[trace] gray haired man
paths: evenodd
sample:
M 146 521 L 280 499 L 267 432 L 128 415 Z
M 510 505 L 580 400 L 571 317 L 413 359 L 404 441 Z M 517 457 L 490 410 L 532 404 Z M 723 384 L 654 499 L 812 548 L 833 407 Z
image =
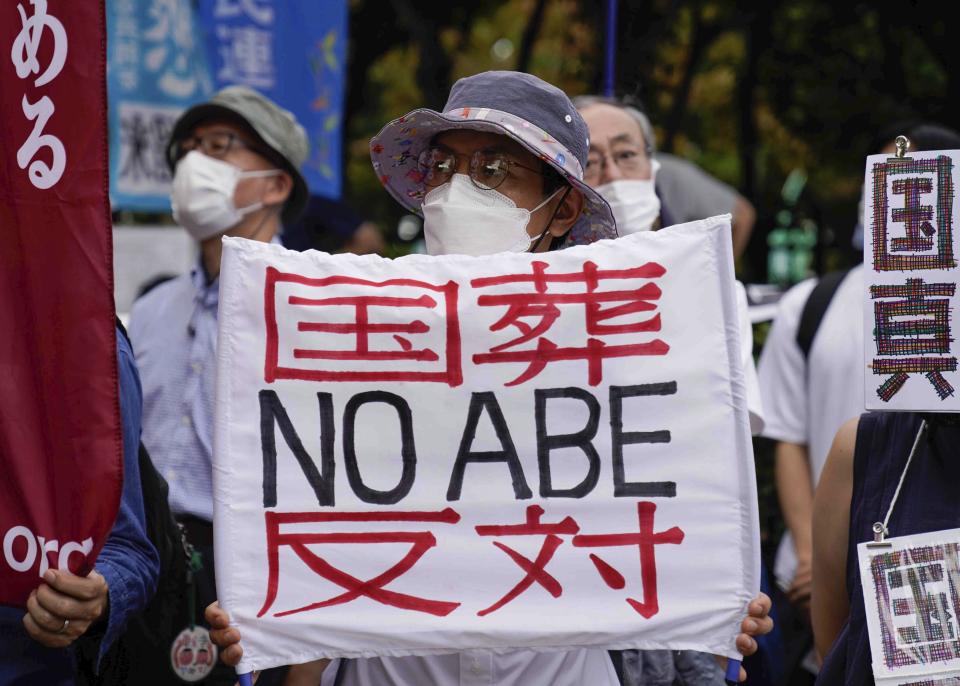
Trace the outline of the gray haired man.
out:
M 590 152 L 584 179 L 600 193 L 611 206 L 621 234 L 673 225 L 729 212 L 732 216 L 734 257 L 739 257 L 747 245 L 756 217 L 752 204 L 731 187 L 711 176 L 692 163 L 674 155 L 656 151 L 654 131 L 649 119 L 639 106 L 630 99 L 617 99 L 586 95 L 577 97 L 572 100 L 589 126 L 591 140 Z

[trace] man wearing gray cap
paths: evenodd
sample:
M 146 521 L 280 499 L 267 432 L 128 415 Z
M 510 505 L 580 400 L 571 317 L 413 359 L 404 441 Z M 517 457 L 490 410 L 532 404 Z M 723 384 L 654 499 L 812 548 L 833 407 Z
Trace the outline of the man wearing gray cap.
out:
M 307 136 L 292 114 L 249 88 L 232 86 L 215 93 L 209 101 L 190 108 L 176 121 L 166 153 L 173 175 L 171 199 L 174 219 L 200 244 L 200 260 L 193 270 L 153 289 L 133 305 L 129 329 L 143 386 L 143 442 L 169 486 L 170 506 L 202 558 L 203 569 L 196 576 L 197 608 L 202 608 L 215 598 L 212 538 L 212 446 L 218 294 L 222 235 L 269 242 L 275 239 L 283 222 L 294 220 L 308 199 L 307 185 L 299 170 L 308 153 Z M 233 683 L 230 673 L 223 677 Z
M 386 125 L 370 144 L 372 164 L 386 190 L 405 208 L 423 215 L 426 247 L 430 254 L 488 255 L 504 252 L 541 252 L 618 236 L 609 205 L 582 179 L 589 147 L 587 126 L 563 91 L 529 74 L 502 71 L 482 73 L 456 81 L 442 113 L 420 108 Z M 363 686 L 480 685 L 523 686 L 613 686 L 619 682 L 606 649 L 573 649 L 554 652 L 469 650 L 454 654 L 404 657 L 378 657 L 336 661 L 323 675 L 322 685 Z M 226 613 L 214 604 L 207 611 L 213 640 L 224 649 L 223 659 L 236 665 L 242 653 L 238 628 L 229 627 Z M 743 628 L 754 636 L 770 630 L 767 597 L 753 600 Z M 745 654 L 757 650 L 753 637 L 741 633 L 736 643 Z

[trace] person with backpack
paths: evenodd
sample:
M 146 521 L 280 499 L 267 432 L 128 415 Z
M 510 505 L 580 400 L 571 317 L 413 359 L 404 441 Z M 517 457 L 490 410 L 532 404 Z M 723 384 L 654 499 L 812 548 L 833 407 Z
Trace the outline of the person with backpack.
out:
M 777 555 L 773 574 L 786 599 L 785 610 L 793 610 L 795 621 L 782 617 L 781 629 L 797 628 L 787 646 L 788 667 L 803 664 L 811 674 L 817 669 L 809 617 L 812 586 L 812 533 L 814 492 L 835 435 L 845 421 L 860 415 L 865 408 L 862 378 L 864 266 L 860 266 L 798 283 L 783 296 L 759 361 L 759 378 L 766 423 L 762 435 L 776 441 L 775 454 L 776 486 L 786 527 Z M 960 148 L 960 133 L 930 123 L 897 128 L 884 135 L 880 152 L 893 154 L 895 134 L 904 133 L 911 141 L 913 151 Z

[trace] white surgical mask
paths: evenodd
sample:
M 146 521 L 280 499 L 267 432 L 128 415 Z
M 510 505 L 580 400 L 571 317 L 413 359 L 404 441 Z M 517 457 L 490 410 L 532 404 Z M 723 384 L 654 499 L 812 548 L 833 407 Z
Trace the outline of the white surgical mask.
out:
M 244 216 L 263 207 L 263 202 L 258 202 L 242 208 L 237 208 L 234 202 L 234 192 L 240 179 L 271 176 L 281 173 L 279 169 L 267 170 L 245 171 L 229 163 L 192 150 L 177 163 L 173 180 L 171 197 L 174 220 L 197 240 L 202 241 L 229 230 L 241 222 Z
M 660 165 L 657 160 L 651 160 L 651 178 L 647 180 L 619 179 L 599 186 L 594 189 L 609 203 L 614 216 L 619 236 L 650 230 L 660 213 L 660 200 L 655 191 L 655 177 Z
M 424 198 L 422 208 L 424 216 L 424 235 L 427 253 L 432 255 L 457 254 L 476 256 L 508 252 L 524 252 L 530 249 L 532 241 L 527 229 L 531 214 L 544 206 L 556 195 L 557 190 L 532 210 L 518 208 L 511 199 L 495 190 L 480 190 L 466 174 L 454 174 L 450 181 L 430 191 Z

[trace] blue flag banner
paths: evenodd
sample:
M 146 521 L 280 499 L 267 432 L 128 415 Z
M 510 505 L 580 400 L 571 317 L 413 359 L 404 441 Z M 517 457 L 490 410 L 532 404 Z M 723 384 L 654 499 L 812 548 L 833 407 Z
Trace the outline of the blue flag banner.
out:
M 236 84 L 246 85 L 257 90 L 294 113 L 306 130 L 310 144 L 310 154 L 302 170 L 312 193 L 338 199 L 341 192 L 341 128 L 345 67 L 345 50 L 347 31 L 347 0 L 287 0 L 280 2 L 269 0 L 201 0 L 199 7 L 208 58 L 216 88 Z
M 207 98 L 214 90 L 206 60 L 206 54 L 191 0 L 111 0 L 107 5 L 110 172 L 110 192 L 113 208 L 149 211 L 168 211 L 171 176 L 164 157 L 164 149 L 174 122 L 187 106 Z
M 347 28 L 347 1 L 341 0 L 109 0 L 107 6 L 111 200 L 114 209 L 169 212 L 170 173 L 163 152 L 174 122 L 187 106 L 206 100 L 214 91 L 228 85 L 248 85 L 294 113 L 307 132 L 312 150 L 303 170 L 311 193 L 337 198 L 341 192 L 341 131 Z

